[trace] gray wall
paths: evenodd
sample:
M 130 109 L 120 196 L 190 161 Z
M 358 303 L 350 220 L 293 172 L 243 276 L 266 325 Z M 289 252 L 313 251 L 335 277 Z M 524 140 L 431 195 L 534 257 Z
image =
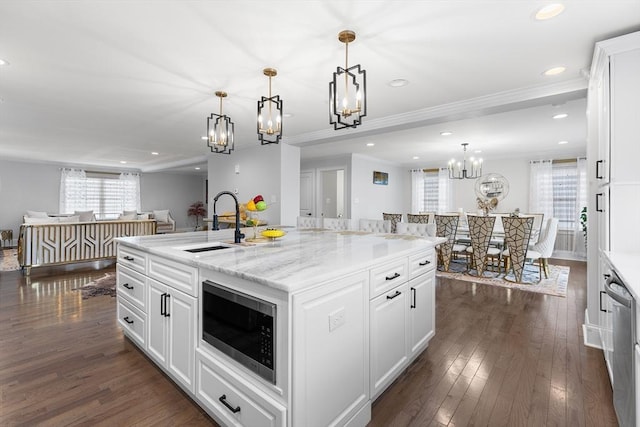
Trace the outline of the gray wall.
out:
M 14 245 L 17 240 L 19 229 L 23 216 L 27 210 L 45 211 L 49 213 L 57 213 L 59 208 L 60 168 L 68 165 L 33 163 L 0 159 L 0 229 L 13 229 Z M 158 172 L 160 173 L 141 173 L 141 206 L 143 211 L 149 211 L 155 209 L 169 209 L 176 220 L 178 228 L 186 229 L 192 226 L 194 219 L 187 216 L 188 206 L 198 200 L 204 201 L 205 177 L 196 175 Z

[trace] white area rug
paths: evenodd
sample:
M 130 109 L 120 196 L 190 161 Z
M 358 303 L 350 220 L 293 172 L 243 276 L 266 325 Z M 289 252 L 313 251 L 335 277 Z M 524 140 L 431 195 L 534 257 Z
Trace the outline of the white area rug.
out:
M 549 265 L 549 278 L 545 279 L 543 274 L 541 282 L 539 280 L 539 271 L 537 266 L 526 265 L 523 276 L 523 283 L 515 283 L 505 280 L 505 274 L 485 271 L 483 277 L 479 277 L 465 272 L 466 268 L 465 264 L 458 262 L 452 262 L 448 273 L 437 269 L 436 276 L 439 277 L 489 285 L 547 294 L 557 296 L 566 297 L 568 281 L 570 270 L 569 266 L 563 266 Z M 513 275 L 511 272 L 506 278 L 513 280 Z

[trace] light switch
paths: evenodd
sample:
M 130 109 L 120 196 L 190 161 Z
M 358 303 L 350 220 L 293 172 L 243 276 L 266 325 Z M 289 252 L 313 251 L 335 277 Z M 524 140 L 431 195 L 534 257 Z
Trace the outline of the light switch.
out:
M 235 174 L 239 174 L 240 172 L 240 166 L 241 165 L 237 164 L 235 166 Z

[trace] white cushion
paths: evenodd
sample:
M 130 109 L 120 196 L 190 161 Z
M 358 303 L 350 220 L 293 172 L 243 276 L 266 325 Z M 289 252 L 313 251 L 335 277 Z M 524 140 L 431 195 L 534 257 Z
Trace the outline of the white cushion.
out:
M 31 218 L 48 218 L 48 214 L 45 212 L 37 211 L 33 211 L 27 210 L 27 216 Z
M 80 216 L 78 215 L 75 215 L 71 216 L 58 217 L 58 222 L 63 223 L 69 223 L 82 222 L 86 222 L 80 220 Z
M 44 218 L 38 217 L 30 217 L 26 216 L 28 217 L 24 217 L 24 223 L 27 224 L 44 224 L 57 223 L 59 222 L 57 217 L 48 217 Z
M 169 211 L 167 210 L 154 210 L 153 212 L 154 218 L 155 218 L 157 222 L 165 222 L 165 223 L 169 222 Z
M 137 219 L 140 220 L 148 220 L 149 218 L 149 214 L 147 213 L 143 213 L 145 214 L 137 214 Z
M 77 222 L 91 222 L 95 220 L 94 214 L 93 210 L 83 211 L 76 211 L 78 210 L 74 211 L 74 215 L 79 216 L 79 221 Z
M 137 214 L 135 213 L 122 213 L 124 214 L 120 214 L 118 218 L 120 220 L 137 220 Z

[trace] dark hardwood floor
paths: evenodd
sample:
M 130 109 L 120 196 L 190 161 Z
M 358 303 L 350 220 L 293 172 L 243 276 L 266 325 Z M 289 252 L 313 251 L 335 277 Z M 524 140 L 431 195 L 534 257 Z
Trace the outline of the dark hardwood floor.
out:
M 454 281 L 439 281 L 437 288 L 437 331 L 428 348 L 374 404 L 371 426 L 463 426 L 467 425 L 508 426 L 543 425 L 590 426 L 615 426 L 616 422 L 611 402 L 611 391 L 601 351 L 583 346 L 581 328 L 586 303 L 585 264 L 556 261 L 571 266 L 568 298 L 562 298 Z M 32 425 L 65 426 L 193 425 L 210 426 L 215 424 L 130 342 L 122 336 L 115 319 L 115 298 L 101 296 L 83 300 L 75 288 L 114 269 L 109 267 L 100 271 L 82 271 L 40 274 L 35 270 L 29 280 L 19 272 L 0 272 L 0 426 Z

